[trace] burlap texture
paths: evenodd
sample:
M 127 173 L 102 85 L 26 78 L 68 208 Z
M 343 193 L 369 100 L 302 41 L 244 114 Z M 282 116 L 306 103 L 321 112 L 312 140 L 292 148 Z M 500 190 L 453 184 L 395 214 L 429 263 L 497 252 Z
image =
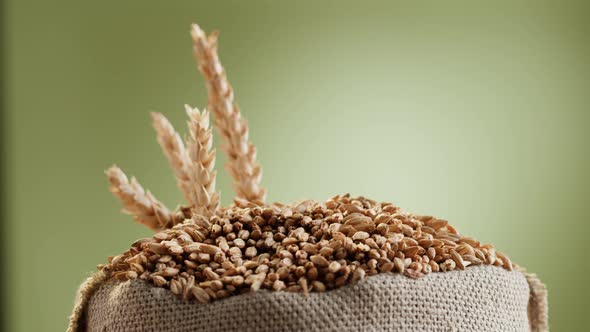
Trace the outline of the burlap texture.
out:
M 86 304 L 82 314 L 72 319 L 76 325 L 72 330 L 95 332 L 144 331 L 379 331 L 529 331 L 546 330 L 546 316 L 544 328 L 530 327 L 529 303 L 534 298 L 524 273 L 488 266 L 468 267 L 465 271 L 433 273 L 416 281 L 397 274 L 382 274 L 370 277 L 358 284 L 323 293 L 311 293 L 307 298 L 302 294 L 263 291 L 229 298 L 204 305 L 193 301 L 185 302 L 167 290 L 155 287 L 142 281 L 120 282 L 108 281 L 98 285 Z

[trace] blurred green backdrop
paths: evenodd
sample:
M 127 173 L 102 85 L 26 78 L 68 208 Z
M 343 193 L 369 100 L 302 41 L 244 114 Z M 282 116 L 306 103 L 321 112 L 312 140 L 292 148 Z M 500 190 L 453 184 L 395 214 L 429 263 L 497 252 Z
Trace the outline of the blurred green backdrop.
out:
M 584 2 L 506 1 L 486 5 L 481 2 L 416 2 L 268 1 L 167 2 L 157 1 L 5 1 L 6 121 L 4 125 L 7 176 L 4 244 L 6 331 L 64 331 L 77 285 L 109 256 L 125 250 L 133 240 L 150 233 L 118 212 L 120 205 L 108 192 L 103 170 L 115 162 L 172 207 L 182 199 L 150 128 L 149 111 L 162 111 L 184 132 L 184 102 L 202 108 L 206 103 L 204 86 L 192 60 L 189 23 L 198 22 L 208 31 L 220 29 L 220 52 L 244 115 L 249 120 L 252 140 L 257 144 L 270 201 L 291 201 L 304 198 L 324 199 L 344 191 L 395 202 L 410 211 L 446 217 L 463 232 L 494 243 L 519 263 L 538 273 L 550 289 L 550 321 L 554 331 L 579 331 L 589 328 L 590 287 L 586 245 L 590 228 L 586 209 L 590 201 L 589 112 L 590 81 L 589 8 Z M 223 172 L 218 181 L 225 204 L 231 201 L 232 194 L 229 177 Z

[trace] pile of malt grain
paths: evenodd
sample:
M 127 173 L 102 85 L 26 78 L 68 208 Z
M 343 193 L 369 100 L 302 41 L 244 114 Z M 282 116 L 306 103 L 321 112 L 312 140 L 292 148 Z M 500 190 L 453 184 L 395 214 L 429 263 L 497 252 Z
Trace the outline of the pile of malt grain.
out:
M 174 293 L 203 303 L 261 289 L 296 292 L 321 292 L 357 282 L 368 276 L 380 273 L 395 272 L 416 279 L 432 272 L 443 272 L 483 264 L 499 266 L 512 271 L 513 265 L 508 257 L 495 250 L 493 246 L 462 235 L 445 220 L 406 213 L 392 203 L 382 203 L 362 197 L 351 198 L 349 194 L 335 197 L 323 203 L 308 200 L 292 205 L 275 204 L 266 206 L 234 207 L 223 208 L 210 218 L 196 215 L 173 227 L 159 232 L 152 237 L 136 241 L 127 252 L 109 259 L 109 264 L 98 267 L 120 280 L 143 279 L 157 286 L 169 289 Z

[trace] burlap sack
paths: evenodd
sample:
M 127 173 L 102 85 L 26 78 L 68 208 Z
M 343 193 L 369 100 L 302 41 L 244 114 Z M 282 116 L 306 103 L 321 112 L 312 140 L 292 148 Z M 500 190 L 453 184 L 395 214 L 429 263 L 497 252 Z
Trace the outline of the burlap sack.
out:
M 545 288 L 534 275 L 515 271 L 511 272 L 492 266 L 477 266 L 461 271 L 434 273 L 416 280 L 396 274 L 381 274 L 370 277 L 360 283 L 324 293 L 311 293 L 307 298 L 303 294 L 295 293 L 262 291 L 233 297 L 203 305 L 193 301 L 186 302 L 164 289 L 155 287 L 143 281 L 118 282 L 109 280 L 101 273 L 94 276 L 81 286 L 68 331 L 108 332 L 131 331 L 337 331 L 445 331 L 548 331 L 547 318 L 547 301 Z

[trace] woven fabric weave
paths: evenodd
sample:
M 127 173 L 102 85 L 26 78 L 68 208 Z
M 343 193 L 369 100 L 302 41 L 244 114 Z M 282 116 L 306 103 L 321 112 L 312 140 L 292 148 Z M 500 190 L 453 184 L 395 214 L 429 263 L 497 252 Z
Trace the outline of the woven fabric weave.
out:
M 147 331 L 274 331 L 441 331 L 530 331 L 528 311 L 530 289 L 524 274 L 516 271 L 511 272 L 492 266 L 474 266 L 462 271 L 435 273 L 416 280 L 396 274 L 381 274 L 370 277 L 360 283 L 323 293 L 311 293 L 307 298 L 303 294 L 295 293 L 262 291 L 233 297 L 207 304 L 183 301 L 169 291 L 138 280 L 123 282 L 107 281 L 97 288 L 86 306 L 80 330 L 92 332 Z

